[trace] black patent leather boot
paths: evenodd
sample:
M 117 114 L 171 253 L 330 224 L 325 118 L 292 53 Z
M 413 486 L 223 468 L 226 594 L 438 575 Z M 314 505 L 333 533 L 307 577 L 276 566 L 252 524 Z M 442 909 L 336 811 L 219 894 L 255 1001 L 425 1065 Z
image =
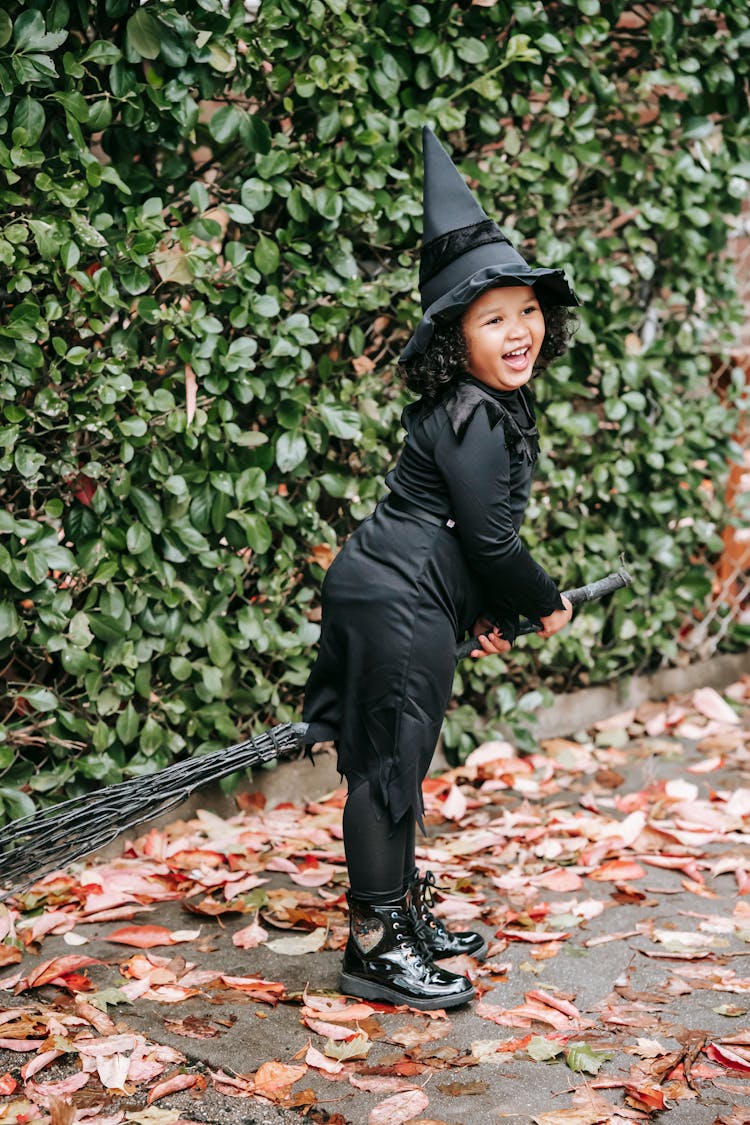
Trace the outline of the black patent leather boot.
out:
M 486 954 L 488 946 L 482 935 L 474 931 L 454 932 L 447 929 L 440 920 L 433 915 L 432 908 L 435 904 L 435 879 L 433 873 L 428 871 L 421 878 L 417 872 L 409 885 L 407 894 L 410 898 L 410 910 L 416 935 L 426 948 L 431 958 L 435 960 L 464 954 L 482 960 Z
M 340 983 L 343 993 L 357 997 L 406 1005 L 426 1011 L 463 1005 L 474 998 L 474 989 L 468 978 L 434 966 L 414 931 L 412 918 L 406 896 L 388 904 L 378 905 L 360 902 L 348 895 L 350 914 L 350 934 L 345 951 Z

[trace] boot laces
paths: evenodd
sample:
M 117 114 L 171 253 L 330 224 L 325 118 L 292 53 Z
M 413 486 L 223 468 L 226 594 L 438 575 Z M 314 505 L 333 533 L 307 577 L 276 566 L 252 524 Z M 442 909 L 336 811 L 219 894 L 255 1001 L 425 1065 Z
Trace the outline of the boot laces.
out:
M 415 919 L 415 927 L 423 940 L 428 939 L 435 932 L 441 937 L 447 932 L 441 921 L 435 917 L 432 911 L 437 902 L 436 893 L 437 886 L 434 874 L 430 871 L 426 871 L 418 881 L 418 888 L 417 892 L 419 905 L 414 911 Z

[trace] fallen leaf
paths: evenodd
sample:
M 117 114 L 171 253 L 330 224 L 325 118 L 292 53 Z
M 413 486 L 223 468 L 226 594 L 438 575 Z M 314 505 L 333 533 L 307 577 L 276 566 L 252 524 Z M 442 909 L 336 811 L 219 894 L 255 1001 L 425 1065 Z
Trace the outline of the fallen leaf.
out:
M 413 1119 L 429 1105 L 429 1099 L 422 1089 L 396 1094 L 375 1106 L 370 1112 L 368 1119 L 368 1125 L 400 1125 Z
M 267 941 L 270 932 L 256 921 L 249 925 L 235 932 L 232 936 L 232 941 L 235 946 L 239 948 L 246 949 L 254 948 Z
M 614 1057 L 614 1052 L 608 1051 L 595 1051 L 587 1044 L 582 1042 L 572 1044 L 565 1050 L 566 1062 L 569 1068 L 575 1072 L 584 1072 L 590 1074 L 597 1074 L 604 1062 Z
M 151 925 L 136 925 L 123 927 L 108 934 L 104 940 L 118 944 L 122 944 L 144 949 L 173 945 L 185 941 L 192 941 L 200 935 L 200 930 L 192 931 L 181 931 L 173 932 L 163 926 Z
M 489 1090 L 489 1083 L 479 1080 L 462 1082 L 458 1081 L 438 1085 L 437 1088 L 440 1092 L 449 1096 L 457 1097 L 475 1095 L 481 1095 L 485 1093 Z
M 204 1089 L 207 1083 L 204 1076 L 196 1074 L 176 1074 L 154 1086 L 149 1092 L 147 1100 L 148 1105 L 170 1094 L 198 1086 Z
M 351 1039 L 343 1041 L 328 1040 L 324 1047 L 325 1055 L 339 1061 L 345 1061 L 358 1058 L 362 1059 L 367 1057 L 372 1046 L 372 1042 L 367 1035 L 361 1033 L 356 1035 Z
M 254 1092 L 259 1095 L 275 1101 L 281 1100 L 289 1091 L 291 1087 L 307 1073 L 307 1067 L 284 1064 L 275 1060 L 272 1060 L 261 1065 L 254 1077 Z
M 539 1036 L 533 1036 L 530 1041 L 526 1049 L 530 1057 L 536 1061 L 548 1061 L 559 1056 L 563 1053 L 565 1047 L 560 1043 L 551 1041 L 545 1037 Z
M 267 948 L 279 954 L 290 956 L 298 956 L 319 951 L 325 943 L 327 935 L 327 930 L 321 927 L 314 930 L 310 933 L 275 939 L 266 943 Z

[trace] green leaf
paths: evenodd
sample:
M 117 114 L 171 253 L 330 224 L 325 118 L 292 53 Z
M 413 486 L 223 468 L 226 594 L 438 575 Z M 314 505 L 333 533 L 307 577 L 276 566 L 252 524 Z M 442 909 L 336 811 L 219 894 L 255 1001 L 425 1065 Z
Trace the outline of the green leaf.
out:
M 355 439 L 361 437 L 361 422 L 359 414 L 353 410 L 334 405 L 319 404 L 318 409 L 321 417 L 328 432 L 337 437 L 344 439 Z
M 150 549 L 151 545 L 151 536 L 149 532 L 140 522 L 136 522 L 129 527 L 126 534 L 126 544 L 129 552 L 133 555 L 139 555 Z
M 14 603 L 4 601 L 0 603 L 0 640 L 14 636 L 19 632 L 20 622 Z
M 36 811 L 36 807 L 33 800 L 25 793 L 4 786 L 0 788 L 0 799 L 9 811 L 11 820 L 19 819 L 25 817 L 32 816 Z
M 13 128 L 23 128 L 26 133 L 26 144 L 33 145 L 39 140 L 45 125 L 45 113 L 42 104 L 28 95 L 18 100 L 13 118 Z
M 139 516 L 140 520 L 144 526 L 154 533 L 161 533 L 163 526 L 163 513 L 157 501 L 150 494 L 139 488 L 131 488 L 130 499 Z
M 241 121 L 240 111 L 235 106 L 223 106 L 211 116 L 209 123 L 209 131 L 214 140 L 221 144 L 225 144 L 234 139 L 238 132 Z
M 292 471 L 304 461 L 307 455 L 307 444 L 304 437 L 301 433 L 292 431 L 281 434 L 276 443 L 276 453 L 275 457 L 277 466 L 282 473 L 287 473 Z
M 594 1075 L 598 1073 L 604 1062 L 614 1057 L 614 1052 L 608 1051 L 595 1051 L 587 1044 L 582 1042 L 569 1045 L 565 1052 L 567 1065 L 573 1072 L 582 1072 Z
M 547 53 L 554 54 L 561 54 L 564 50 L 563 45 L 558 37 L 550 32 L 546 32 L 534 40 L 534 46 Z
M 126 26 L 126 33 L 129 43 L 136 53 L 143 58 L 153 60 L 159 56 L 161 31 L 159 22 L 150 13 L 145 7 L 140 7 L 128 20 Z
M 0 48 L 4 47 L 11 39 L 13 29 L 13 25 L 9 15 L 6 11 L 0 9 Z
M 253 254 L 253 259 L 255 264 L 262 274 L 267 275 L 274 273 L 278 268 L 280 260 L 280 253 L 277 244 L 265 234 L 261 234 L 259 238 Z
M 94 62 L 104 65 L 111 65 L 117 62 L 122 57 L 122 53 L 117 45 L 110 41 L 100 39 L 91 43 L 81 58 L 81 63 Z
M 23 689 L 19 694 L 34 710 L 42 712 L 48 712 L 54 710 L 59 707 L 59 702 L 54 692 L 40 687 L 32 687 L 27 689 Z

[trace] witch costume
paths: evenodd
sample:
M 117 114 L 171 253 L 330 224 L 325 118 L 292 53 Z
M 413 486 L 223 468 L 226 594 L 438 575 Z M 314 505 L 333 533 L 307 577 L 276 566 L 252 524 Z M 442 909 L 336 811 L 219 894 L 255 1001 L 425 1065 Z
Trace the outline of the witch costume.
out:
M 333 740 L 349 790 L 344 816 L 344 838 L 351 889 L 349 899 L 351 928 L 340 987 L 353 995 L 404 1003 L 426 1010 L 463 1004 L 475 994 L 468 979 L 433 965 L 435 958 L 464 953 L 481 957 L 487 946 L 480 934 L 448 932 L 432 915 L 432 876 L 419 876 L 414 863 L 415 822 L 422 826 L 422 784 L 434 753 L 455 673 L 455 646 L 482 613 L 501 623 L 503 637 L 512 641 L 519 614 L 536 620 L 564 607 L 556 585 L 524 547 L 518 536 L 538 451 L 533 402 L 528 388 L 498 392 L 467 373 L 437 403 L 415 402 L 404 411 L 405 444 L 398 463 L 386 480 L 389 494 L 351 536 L 327 572 L 322 594 L 322 627 L 319 654 L 306 687 L 303 717 L 308 726 L 308 742 Z M 578 303 L 561 270 L 530 267 L 483 210 L 433 133 L 424 129 L 424 237 L 420 274 L 423 315 L 400 360 L 407 365 L 428 348 L 436 326 L 459 318 L 477 296 L 496 286 L 532 286 L 545 305 L 573 305 Z

